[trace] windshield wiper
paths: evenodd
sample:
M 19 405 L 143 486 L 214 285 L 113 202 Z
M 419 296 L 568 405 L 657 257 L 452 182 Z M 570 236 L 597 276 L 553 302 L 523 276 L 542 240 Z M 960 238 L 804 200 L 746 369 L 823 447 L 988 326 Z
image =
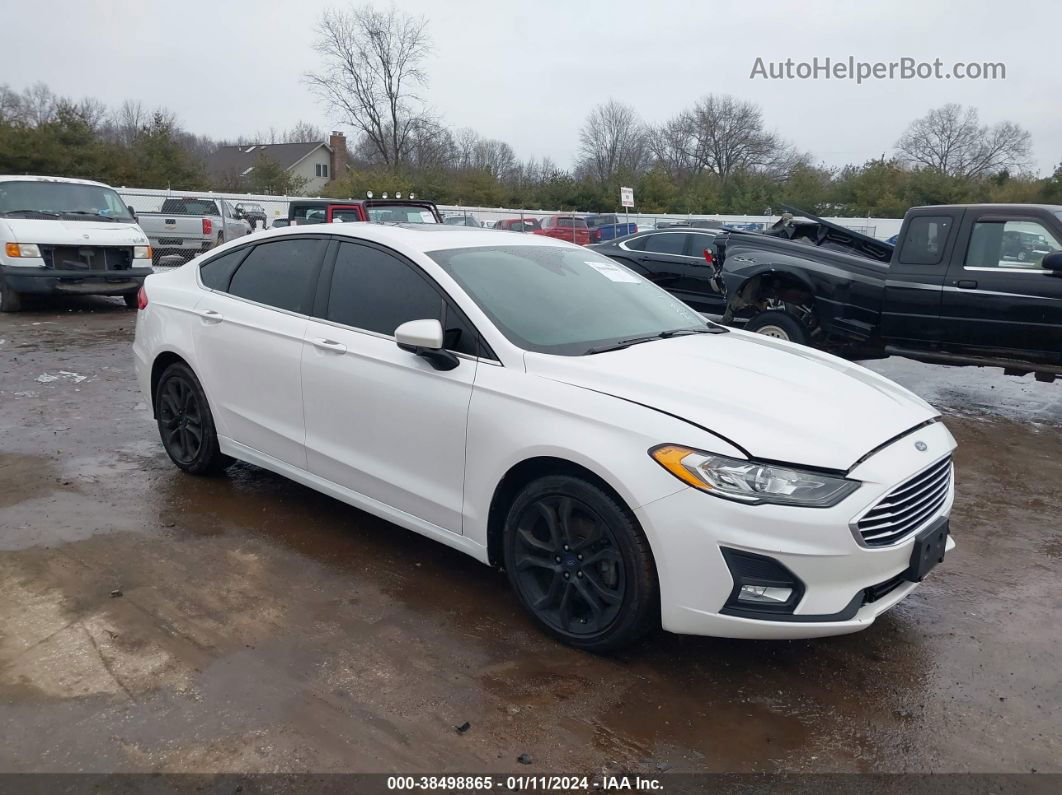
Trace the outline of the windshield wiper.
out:
M 116 217 L 92 211 L 76 210 L 78 211 L 65 211 L 61 214 L 66 215 L 87 216 L 105 219 L 109 221 L 114 221 L 118 220 Z
M 59 213 L 50 211 L 33 209 L 18 209 L 14 210 L 10 210 L 2 211 L 2 215 L 22 214 L 27 213 L 45 215 L 58 218 L 60 215 Z
M 686 328 L 664 331 L 657 334 L 627 339 L 608 345 L 590 348 L 585 355 L 590 355 L 622 349 L 638 344 L 685 335 L 709 333 L 711 334 L 726 333 L 727 329 L 721 326 L 712 326 Z

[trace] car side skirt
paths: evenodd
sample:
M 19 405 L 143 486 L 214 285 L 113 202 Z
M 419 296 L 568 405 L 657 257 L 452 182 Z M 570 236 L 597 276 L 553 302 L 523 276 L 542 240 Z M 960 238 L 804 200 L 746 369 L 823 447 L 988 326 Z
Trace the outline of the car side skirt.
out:
M 236 459 L 261 467 L 385 520 L 444 544 L 467 554 L 489 566 L 487 547 L 467 537 L 450 531 L 369 497 L 281 461 L 229 438 L 219 435 L 218 439 L 221 452 Z

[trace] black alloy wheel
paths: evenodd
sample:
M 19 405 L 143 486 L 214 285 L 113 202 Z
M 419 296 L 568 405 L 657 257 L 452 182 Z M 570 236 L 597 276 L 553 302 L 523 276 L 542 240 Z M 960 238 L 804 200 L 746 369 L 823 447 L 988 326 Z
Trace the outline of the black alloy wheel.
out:
M 573 646 L 602 652 L 628 644 L 651 628 L 656 594 L 655 571 L 647 542 L 628 511 L 611 496 L 590 483 L 567 476 L 549 476 L 531 484 L 515 499 L 506 523 L 506 569 L 521 602 L 548 631 Z
M 231 463 L 231 459 L 221 454 L 212 417 L 204 392 L 193 372 L 184 363 L 175 363 L 166 369 L 157 385 L 155 411 L 161 439 L 168 455 L 179 468 L 193 474 L 202 474 L 215 471 Z

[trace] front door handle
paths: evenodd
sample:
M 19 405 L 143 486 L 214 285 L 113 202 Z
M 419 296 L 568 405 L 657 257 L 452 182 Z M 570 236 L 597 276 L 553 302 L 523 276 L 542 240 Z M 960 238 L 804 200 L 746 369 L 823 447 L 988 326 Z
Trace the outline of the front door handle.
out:
M 960 289 L 976 289 L 978 284 L 977 280 L 960 280 L 956 282 L 956 286 Z
M 223 316 L 215 310 L 209 309 L 207 310 L 197 310 L 197 313 L 205 323 L 218 323 L 223 320 Z
M 311 344 L 320 350 L 326 351 L 338 354 L 344 354 L 347 350 L 347 346 L 333 340 L 321 338 L 310 339 Z

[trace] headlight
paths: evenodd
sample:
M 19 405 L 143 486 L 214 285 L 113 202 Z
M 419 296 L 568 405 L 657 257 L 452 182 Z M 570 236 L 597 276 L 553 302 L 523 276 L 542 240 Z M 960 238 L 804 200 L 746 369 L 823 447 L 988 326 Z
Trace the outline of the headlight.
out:
M 152 250 L 151 246 L 134 246 L 133 251 L 133 259 L 152 259 Z
M 662 445 L 649 450 L 650 454 L 660 465 L 687 484 L 716 496 L 751 504 L 769 503 L 809 507 L 830 507 L 838 503 L 860 486 L 859 482 L 836 476 L 773 464 L 725 457 L 675 445 Z
M 8 242 L 5 247 L 5 252 L 8 257 L 17 258 L 41 258 L 41 253 L 37 244 L 21 244 Z

